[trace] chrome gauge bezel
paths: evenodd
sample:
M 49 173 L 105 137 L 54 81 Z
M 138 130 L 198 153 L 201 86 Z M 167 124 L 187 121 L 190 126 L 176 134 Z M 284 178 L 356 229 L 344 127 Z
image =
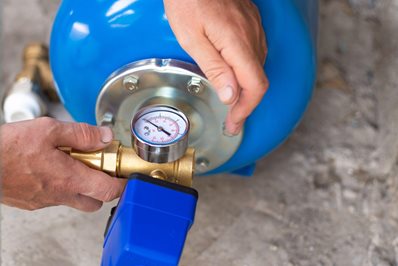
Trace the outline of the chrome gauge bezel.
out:
M 143 108 L 138 111 L 132 119 L 130 129 L 131 129 L 132 143 L 137 153 L 140 158 L 149 162 L 156 163 L 166 163 L 175 161 L 181 158 L 185 153 L 188 147 L 188 141 L 190 125 L 189 120 L 184 113 L 175 108 L 171 106 L 165 105 L 151 105 Z M 182 132 L 180 137 L 172 142 L 168 142 L 163 144 L 154 143 L 144 139 L 138 133 L 135 128 L 136 123 L 144 116 L 152 112 L 156 112 L 173 113 L 179 116 L 185 123 L 185 128 L 184 132 Z

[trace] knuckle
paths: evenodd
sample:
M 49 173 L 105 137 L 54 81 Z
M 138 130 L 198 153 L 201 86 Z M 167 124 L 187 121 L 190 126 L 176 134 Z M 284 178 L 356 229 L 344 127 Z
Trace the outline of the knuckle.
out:
M 104 200 L 104 202 L 108 202 L 113 201 L 116 197 L 114 192 L 112 191 L 114 190 L 107 190 L 104 194 L 103 202 Z
M 40 209 L 40 207 L 33 203 L 30 203 L 23 207 L 23 209 L 24 209 L 31 212 L 36 210 L 39 209 Z
M 46 190 L 52 192 L 55 196 L 57 198 L 63 198 L 66 190 L 73 186 L 71 186 L 71 182 L 68 177 L 66 180 L 55 179 L 54 181 L 46 181 L 45 184 Z
M 46 186 L 48 186 L 47 181 L 44 181 L 43 179 L 41 180 L 40 180 L 34 184 L 31 185 L 30 189 L 32 192 L 39 193 L 45 191 L 46 191 Z
M 48 117 L 42 117 L 37 119 L 38 123 L 39 124 L 41 128 L 45 128 L 46 129 L 51 133 L 55 131 L 57 129 L 58 125 L 58 121 L 52 118 Z
M 29 205 L 24 208 L 26 211 L 30 211 L 31 212 L 37 209 L 32 205 Z
M 257 83 L 254 87 L 254 91 L 255 95 L 259 96 L 263 96 L 267 90 L 269 86 L 269 82 L 268 79 L 265 78 L 261 80 L 257 82 Z
M 56 120 L 52 118 L 48 117 L 39 117 L 41 118 L 37 118 L 37 120 L 38 122 L 43 124 L 44 125 L 50 125 L 54 124 Z
M 260 12 L 258 8 L 254 3 L 250 1 L 249 4 L 250 6 L 249 7 L 252 12 L 252 15 L 253 13 L 255 19 L 259 21 L 261 21 L 261 17 Z
M 244 32 L 242 24 L 237 26 L 238 27 L 230 28 L 226 29 L 221 38 L 222 38 L 223 42 L 227 48 L 228 47 L 232 45 L 240 47 L 243 46 L 244 39 L 239 35 L 239 32 Z
M 230 74 L 230 70 L 224 66 L 224 65 L 219 62 L 209 62 L 208 65 L 209 66 L 205 68 L 204 73 L 209 80 L 214 83 L 217 83 L 224 75 L 228 75 Z
M 265 60 L 268 54 L 268 49 L 266 46 L 263 50 L 263 55 L 262 53 L 263 57 L 263 60 L 264 62 L 261 63 L 264 63 L 265 61 Z
M 192 47 L 192 43 L 193 43 L 191 36 L 187 35 L 183 35 L 185 36 L 180 36 L 178 37 L 178 41 L 181 47 L 185 49 L 188 49 Z
M 229 11 L 231 12 L 231 16 L 235 19 L 232 21 L 228 18 L 230 17 L 224 16 L 219 19 L 222 19 L 226 25 L 233 23 L 232 25 L 234 25 L 236 29 L 237 25 L 247 25 L 247 22 L 245 22 L 249 19 L 251 19 L 251 16 L 246 12 L 241 12 L 243 11 L 239 8 L 233 8 Z
M 246 113 L 240 112 L 239 113 L 235 115 L 236 116 L 232 119 L 232 123 L 233 122 L 237 124 L 242 122 L 240 121 L 244 121 L 247 117 L 249 115 L 244 114 Z
M 241 110 L 240 114 L 238 114 L 238 121 L 241 121 L 245 119 L 251 114 L 252 110 L 251 108 L 245 108 Z
M 95 137 L 96 136 L 94 130 L 92 130 L 91 126 L 85 123 L 78 123 L 74 128 L 74 132 L 76 139 L 82 143 L 88 143 L 92 141 Z
M 74 179 L 75 178 L 69 177 L 67 178 L 65 178 L 61 184 L 61 182 L 59 183 L 54 184 L 53 190 L 60 191 L 60 192 L 65 193 L 77 192 L 78 190 L 78 186 Z
M 91 202 L 93 203 L 89 202 L 91 203 L 87 203 L 82 206 L 82 210 L 86 212 L 90 212 L 89 213 L 98 211 L 102 207 L 102 203 L 100 202 Z

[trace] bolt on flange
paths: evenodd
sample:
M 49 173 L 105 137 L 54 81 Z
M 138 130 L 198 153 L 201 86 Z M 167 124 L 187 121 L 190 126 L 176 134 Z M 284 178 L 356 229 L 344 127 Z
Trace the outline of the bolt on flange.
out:
M 204 84 L 202 82 L 200 78 L 196 77 L 192 77 L 189 82 L 188 81 L 187 88 L 188 92 L 192 94 L 197 95 L 203 92 L 204 88 Z
M 102 126 L 113 126 L 114 122 L 114 117 L 112 113 L 110 112 L 106 112 L 103 117 L 100 124 Z
M 133 76 L 128 76 L 124 78 L 123 83 L 124 88 L 130 91 L 134 91 L 138 89 L 139 88 L 138 85 L 139 79 L 137 77 Z
M 207 158 L 198 158 L 196 161 L 196 170 L 202 172 L 204 172 L 208 170 L 210 163 Z

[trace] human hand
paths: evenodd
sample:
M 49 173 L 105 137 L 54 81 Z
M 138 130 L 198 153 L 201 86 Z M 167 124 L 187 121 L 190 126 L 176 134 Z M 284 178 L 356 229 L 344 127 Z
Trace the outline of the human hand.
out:
M 69 146 L 77 150 L 90 151 L 101 149 L 110 144 L 113 138 L 112 130 L 104 127 L 99 128 L 80 123 L 67 123 L 48 118 L 40 118 L 33 120 L 2 125 L 0 129 L 0 155 L 2 192 L 1 203 L 27 210 L 33 210 L 56 205 L 66 205 L 80 210 L 89 212 L 99 210 L 103 202 L 110 201 L 120 196 L 124 188 L 125 182 L 109 176 L 102 172 L 91 169 L 58 149 L 61 146 Z
M 217 91 L 220 99 L 223 103 L 229 105 L 229 111 L 225 123 L 226 130 L 229 134 L 236 135 L 240 132 L 245 120 L 260 102 L 269 85 L 263 69 L 267 51 L 266 40 L 259 13 L 255 5 L 249 0 L 164 0 L 165 10 L 172 29 L 183 49 L 187 51 L 198 64 Z

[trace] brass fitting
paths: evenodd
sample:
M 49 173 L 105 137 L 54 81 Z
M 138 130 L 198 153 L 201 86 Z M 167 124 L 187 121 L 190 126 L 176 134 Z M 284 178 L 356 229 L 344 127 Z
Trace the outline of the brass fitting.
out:
M 57 102 L 59 101 L 59 98 L 53 84 L 53 78 L 51 70 L 49 63 L 49 53 L 48 48 L 46 45 L 38 43 L 33 43 L 26 46 L 23 53 L 23 68 L 16 77 L 16 81 L 23 79 L 27 79 L 34 83 L 38 84 L 44 94 L 48 97 L 50 101 Z
M 123 178 L 127 178 L 134 173 L 141 173 L 155 178 L 182 185 L 188 187 L 192 187 L 192 182 L 194 167 L 194 149 L 189 148 L 184 156 L 179 160 L 169 163 L 155 164 L 157 163 L 150 163 L 142 159 L 138 156 L 133 148 L 122 146 L 119 141 L 113 141 L 109 146 L 102 150 L 91 152 L 82 152 L 66 147 L 60 147 L 59 149 L 70 155 L 73 158 L 82 162 L 91 168 L 105 172 L 112 176 Z
M 16 80 L 3 96 L 2 103 L 3 115 L 5 122 L 9 123 L 32 119 L 45 115 L 47 112 L 47 102 L 59 102 L 59 98 L 54 86 L 52 73 L 49 64 L 49 55 L 48 48 L 43 44 L 34 43 L 26 46 L 23 53 L 23 65 L 22 69 L 16 77 Z

